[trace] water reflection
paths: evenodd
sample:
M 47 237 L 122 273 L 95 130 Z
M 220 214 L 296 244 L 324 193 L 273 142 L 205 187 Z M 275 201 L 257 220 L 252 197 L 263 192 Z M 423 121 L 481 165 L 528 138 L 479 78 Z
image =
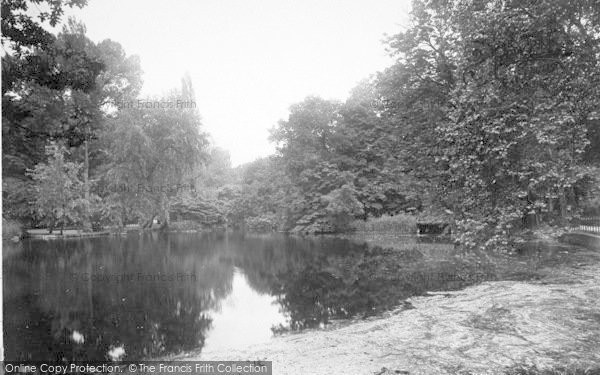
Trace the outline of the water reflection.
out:
M 405 238 L 395 249 L 369 245 L 363 241 L 325 237 L 305 238 L 276 235 L 257 236 L 219 233 L 162 235 L 154 233 L 123 237 L 60 241 L 30 241 L 10 246 L 4 252 L 4 339 L 6 360 L 99 360 L 119 356 L 126 359 L 157 357 L 206 347 L 217 348 L 242 347 L 266 340 L 275 332 L 317 327 L 339 318 L 372 315 L 398 306 L 407 297 L 424 294 L 428 291 L 457 289 L 481 281 L 508 277 L 512 274 L 531 276 L 533 267 L 509 271 L 485 254 L 460 254 L 447 244 L 424 244 Z
M 204 346 L 213 350 L 225 349 L 223 350 L 240 349 L 258 343 L 268 341 L 272 335 L 270 330 L 273 325 L 286 326 L 288 319 L 277 304 L 275 299 L 270 294 L 258 292 L 250 286 L 246 277 L 240 269 L 236 268 L 234 272 L 232 284 L 232 293 L 222 300 L 219 307 L 213 312 L 213 328 L 208 332 Z

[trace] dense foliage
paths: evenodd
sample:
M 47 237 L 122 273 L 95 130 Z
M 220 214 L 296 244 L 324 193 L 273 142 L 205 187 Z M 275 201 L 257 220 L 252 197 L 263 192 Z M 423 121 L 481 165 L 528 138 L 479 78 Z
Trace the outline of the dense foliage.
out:
M 89 210 L 88 202 L 83 199 L 83 183 L 79 176 L 82 163 L 69 162 L 65 160 L 66 149 L 62 146 L 52 145 L 47 147 L 48 163 L 38 163 L 29 173 L 34 181 L 35 201 L 34 200 L 35 213 L 43 224 L 47 225 L 51 233 L 54 227 L 63 227 L 67 224 L 73 222 L 79 223 Z
M 23 1 L 2 1 L 2 42 L 5 52 L 2 61 L 2 82 L 3 216 L 21 221 L 29 226 L 77 225 L 90 229 L 94 225 L 134 222 L 151 222 L 155 216 L 160 216 L 163 223 L 168 224 L 170 199 L 182 190 L 191 190 L 191 184 L 182 179 L 205 158 L 206 137 L 200 130 L 201 125 L 189 76 L 184 77 L 181 88 L 162 98 L 139 98 L 139 92 L 142 84 L 139 58 L 128 56 L 118 43 L 110 40 L 95 43 L 86 37 L 86 27 L 70 18 L 58 36 L 46 31 L 43 25 L 58 26 L 65 6 L 84 6 L 86 1 L 50 1 L 46 4 L 33 3 L 37 7 L 45 5 L 49 10 L 33 17 L 27 11 L 32 2 Z M 77 197 L 71 193 L 71 187 L 76 181 L 78 185 Z M 50 144 L 56 151 L 48 155 L 45 151 Z M 152 103 L 169 103 L 168 107 Z
M 291 107 L 289 117 L 273 128 L 272 139 L 278 144 L 278 154 L 271 160 L 272 170 L 263 172 L 263 184 L 247 190 L 240 199 L 257 203 L 245 209 L 249 218 L 265 213 L 280 215 L 280 229 L 313 232 L 343 231 L 350 218 L 376 217 L 405 211 L 416 212 L 430 220 L 455 220 L 458 241 L 466 245 L 506 245 L 522 228 L 542 223 L 563 224 L 570 218 L 579 214 L 583 202 L 597 193 L 598 173 L 600 86 L 600 10 L 594 1 L 423 1 L 413 1 L 412 25 L 401 33 L 388 38 L 389 52 L 397 58 L 394 65 L 358 85 L 344 104 L 311 96 Z M 258 202 L 261 189 L 273 189 L 273 181 L 278 181 L 285 195 L 269 194 L 270 207 L 266 209 Z M 285 178 L 273 179 L 278 172 Z
M 85 27 L 71 20 L 57 36 L 44 31 L 40 23 L 59 24 L 63 6 L 83 6 L 85 1 L 50 2 L 52 12 L 40 14 L 39 20 L 24 15 L 28 2 L 2 2 L 3 45 L 10 50 L 2 62 L 4 215 L 37 225 L 43 222 L 29 199 L 45 167 L 48 172 L 58 156 L 44 154 L 50 142 L 64 148 L 70 162 L 82 165 L 76 177 L 81 181 L 88 212 L 81 221 L 86 226 L 91 219 L 120 224 L 138 222 L 150 227 L 155 216 L 166 225 L 172 219 L 255 229 L 318 233 L 348 231 L 352 220 L 410 214 L 429 222 L 452 221 L 457 240 L 465 245 L 506 246 L 523 228 L 544 223 L 563 225 L 597 198 L 600 157 L 600 9 L 595 1 L 517 0 L 466 1 L 462 0 L 413 0 L 410 27 L 386 40 L 395 64 L 358 84 L 343 103 L 312 96 L 290 107 L 289 115 L 272 129 L 271 139 L 278 147 L 275 155 L 232 169 L 227 152 L 209 146 L 196 109 L 164 108 L 140 109 L 122 105 L 137 101 L 141 84 L 139 60 L 128 56 L 115 41 L 91 42 L 85 35 Z M 194 96 L 190 78 L 184 77 L 181 90 L 153 101 L 193 100 Z

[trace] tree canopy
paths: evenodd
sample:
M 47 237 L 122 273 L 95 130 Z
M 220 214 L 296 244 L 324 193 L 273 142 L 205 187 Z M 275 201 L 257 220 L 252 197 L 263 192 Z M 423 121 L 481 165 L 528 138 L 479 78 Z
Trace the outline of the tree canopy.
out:
M 59 24 L 65 6 L 84 6 L 84 1 L 48 1 L 49 11 L 36 19 L 27 15 L 27 1 L 2 2 L 2 42 L 10 51 L 2 60 L 3 130 L 3 164 L 5 212 L 12 217 L 35 221 L 29 196 L 44 170 L 60 169 L 54 164 L 59 156 L 44 153 L 50 143 L 64 147 L 64 159 L 82 166 L 77 178 L 83 181 L 85 201 L 101 200 L 97 214 L 110 222 L 150 222 L 157 216 L 167 224 L 174 206 L 178 216 L 203 216 L 214 223 L 316 233 L 345 231 L 352 220 L 407 213 L 452 222 L 459 242 L 467 246 L 507 246 L 523 228 L 540 223 L 563 224 L 586 209 L 583 202 L 597 195 L 600 157 L 600 11 L 595 1 L 507 0 L 466 1 L 460 0 L 413 0 L 410 25 L 396 35 L 386 36 L 386 46 L 395 63 L 360 82 L 343 102 L 311 96 L 289 107 L 289 114 L 271 129 L 276 154 L 233 169 L 227 152 L 210 145 L 202 127 L 198 109 L 169 106 L 146 108 L 131 103 L 193 101 L 195 96 L 189 73 L 182 78 L 181 88 L 161 98 L 140 98 L 141 71 L 138 57 L 128 56 L 117 42 L 106 40 L 96 44 L 86 37 L 84 26 L 71 19 L 57 36 L 45 31 L 41 23 Z

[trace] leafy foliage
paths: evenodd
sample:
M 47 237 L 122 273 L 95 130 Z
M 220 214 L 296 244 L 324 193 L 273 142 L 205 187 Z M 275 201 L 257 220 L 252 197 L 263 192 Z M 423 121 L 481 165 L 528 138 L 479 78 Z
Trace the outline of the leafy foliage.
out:
M 343 185 L 341 188 L 334 190 L 322 198 L 327 202 L 326 211 L 332 218 L 335 225 L 338 230 L 348 230 L 350 222 L 352 221 L 354 217 L 364 214 L 363 206 L 357 198 L 357 192 L 351 185 Z
M 194 167 L 203 160 L 205 147 L 207 143 L 205 135 L 200 132 L 200 120 L 198 114 L 193 110 L 171 107 L 150 109 L 130 108 L 120 110 L 103 135 L 103 140 L 109 154 L 106 177 L 100 182 L 107 187 L 111 184 L 130 187 L 121 191 L 114 189 L 101 189 L 110 193 L 105 197 L 111 206 L 110 214 L 114 214 L 114 210 L 124 212 L 124 217 L 131 219 L 146 219 L 148 224 L 157 215 L 162 216 L 162 221 L 168 224 L 171 199 L 183 192 L 190 192 L 195 189 L 192 181 L 184 181 L 184 177 L 189 176 Z M 176 101 L 180 97 L 175 92 L 169 100 Z
M 79 176 L 81 164 L 76 163 L 65 160 L 65 155 L 67 151 L 65 147 L 54 144 L 47 148 L 48 162 L 38 164 L 30 173 L 35 183 L 35 191 L 34 200 L 35 214 L 40 218 L 42 223 L 48 226 L 51 232 L 54 227 L 63 227 L 70 224 L 80 224 L 89 208 L 89 202 L 83 198 L 83 183 Z
M 45 148 L 49 142 L 56 141 L 68 147 L 73 158 L 83 162 L 84 197 L 89 200 L 89 177 L 98 171 L 98 167 L 104 162 L 97 139 L 105 123 L 106 114 L 104 106 L 137 95 L 141 84 L 138 58 L 127 58 L 119 44 L 108 40 L 96 45 L 85 36 L 85 27 L 71 18 L 57 37 L 47 32 L 32 18 L 23 13 L 31 3 L 20 1 L 15 2 L 3 2 L 3 32 L 6 28 L 13 30 L 3 35 L 3 45 L 10 51 L 2 60 L 3 81 L 2 85 L 3 103 L 2 120 L 3 142 L 3 195 L 7 203 L 5 212 L 9 217 L 36 224 L 29 203 L 25 198 L 33 183 L 25 171 L 46 160 Z M 84 1 L 56 2 L 50 4 L 51 14 L 40 16 L 40 23 L 49 18 L 52 26 L 57 25 L 64 5 L 84 6 Z
M 206 136 L 200 131 L 200 116 L 195 109 L 153 108 L 123 108 L 122 104 L 136 99 L 142 82 L 138 58 L 127 56 L 119 44 L 108 40 L 95 45 L 85 35 L 85 27 L 71 20 L 57 36 L 45 32 L 41 23 L 58 24 L 64 6 L 83 6 L 85 1 L 48 2 L 51 10 L 35 19 L 27 15 L 27 1 L 2 2 L 3 45 L 11 50 L 2 63 L 3 127 L 3 197 L 10 202 L 4 212 L 26 220 L 31 207 L 26 198 L 33 184 L 24 172 L 45 161 L 44 148 L 51 139 L 70 148 L 72 159 L 83 162 L 84 197 L 90 201 L 90 186 L 101 191 L 103 217 L 113 222 L 150 221 L 157 215 L 167 224 L 173 204 L 177 215 L 202 211 L 202 220 L 239 227 L 268 228 L 297 232 L 323 233 L 349 230 L 351 220 L 410 214 L 420 220 L 453 221 L 457 241 L 467 246 L 508 247 L 523 228 L 544 222 L 561 225 L 585 211 L 598 194 L 600 151 L 600 11 L 594 0 L 577 0 L 572 2 L 497 0 L 470 2 L 459 0 L 413 0 L 410 27 L 386 39 L 389 52 L 396 60 L 393 65 L 358 84 L 343 103 L 312 96 L 290 107 L 289 114 L 271 130 L 271 139 L 277 146 L 277 154 L 233 169 L 226 151 L 208 147 Z M 184 76 L 181 88 L 163 100 L 195 99 L 190 75 Z M 130 187 L 126 191 L 106 189 L 112 185 Z
M 420 218 L 441 217 L 449 221 L 456 220 L 457 240 L 467 246 L 488 245 L 496 248 L 508 246 L 521 228 L 544 221 L 561 224 L 579 213 L 583 202 L 593 196 L 597 183 L 599 138 L 598 134 L 600 31 L 599 10 L 592 0 L 558 3 L 547 1 L 501 1 L 469 2 L 446 0 L 437 2 L 416 0 L 413 4 L 411 27 L 387 40 L 390 53 L 397 58 L 395 64 L 358 85 L 344 104 L 311 96 L 291 107 L 289 117 L 272 130 L 272 139 L 278 146 L 278 168 L 287 178 L 284 197 L 277 201 L 277 209 L 287 230 L 319 232 L 343 230 L 347 222 L 341 216 L 362 218 L 418 211 Z

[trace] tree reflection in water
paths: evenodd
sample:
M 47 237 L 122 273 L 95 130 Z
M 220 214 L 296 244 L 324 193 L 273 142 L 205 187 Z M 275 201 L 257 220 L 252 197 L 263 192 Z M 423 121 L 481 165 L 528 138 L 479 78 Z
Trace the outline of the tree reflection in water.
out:
M 219 313 L 221 301 L 231 294 L 234 272 L 241 272 L 249 286 L 260 294 L 274 296 L 287 323 L 273 328 L 274 332 L 319 327 L 333 319 L 372 315 L 400 306 L 404 299 L 430 291 L 457 289 L 476 282 L 501 278 L 504 272 L 488 259 L 482 268 L 482 258 L 464 256 L 446 244 L 421 244 L 409 239 L 401 249 L 388 249 L 331 237 L 295 237 L 280 235 L 248 235 L 231 233 L 179 234 L 153 233 L 121 237 L 60 241 L 27 241 L 4 252 L 4 324 L 5 355 L 8 360 L 46 360 L 107 359 L 109 350 L 123 347 L 126 360 L 164 356 L 190 350 L 201 350 L 210 331 L 214 315 Z M 252 311 L 240 313 L 252 324 Z

